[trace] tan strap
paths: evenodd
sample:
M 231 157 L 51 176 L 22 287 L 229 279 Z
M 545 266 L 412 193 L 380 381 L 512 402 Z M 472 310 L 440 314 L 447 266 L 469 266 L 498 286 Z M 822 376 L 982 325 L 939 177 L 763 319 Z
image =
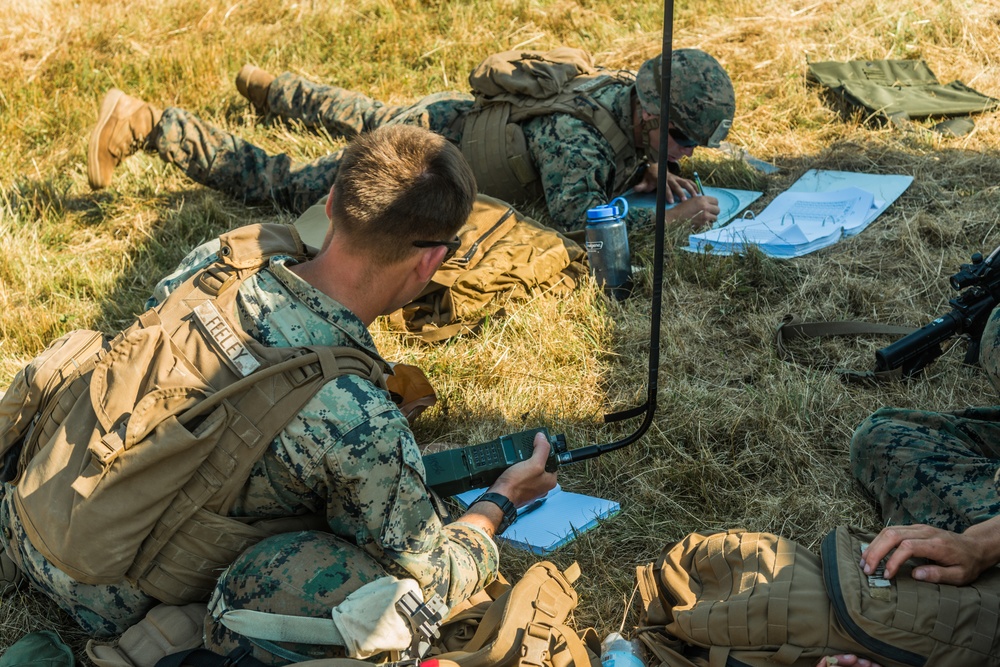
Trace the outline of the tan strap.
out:
M 938 586 L 938 614 L 933 628 L 930 634 L 932 638 L 943 643 L 952 643 L 956 624 L 961 608 L 961 598 L 958 587 L 952 586 Z
M 768 569 L 776 573 L 770 587 L 767 605 L 768 621 L 767 630 L 767 642 L 773 644 L 786 644 L 789 640 L 788 632 L 789 616 L 791 609 L 791 590 L 793 573 L 795 568 L 795 560 L 796 552 L 794 543 L 779 537 L 774 548 L 774 561 Z
M 986 655 L 990 653 L 1000 625 L 1000 597 L 996 592 L 988 590 L 980 590 L 981 605 L 976 620 L 972 640 L 969 645 L 971 649 L 981 654 Z
M 180 415 L 179 420 L 182 424 L 187 424 L 200 415 L 210 411 L 226 399 L 243 391 L 265 379 L 298 368 L 319 363 L 324 379 L 328 380 L 345 373 L 355 373 L 379 386 L 384 385 L 384 377 L 377 365 L 369 356 L 353 348 L 343 347 L 328 347 L 324 348 L 309 348 L 311 352 L 259 370 L 241 379 L 218 391 Z
M 569 614 L 576 606 L 578 597 L 566 577 L 554 564 L 543 561 L 532 566 L 512 589 L 502 595 L 486 611 L 475 634 L 463 649 L 442 654 L 441 658 L 453 660 L 463 667 L 488 667 L 515 664 L 519 656 L 523 664 L 537 664 L 543 643 L 547 654 L 553 628 L 564 624 Z M 529 650 L 534 657 L 525 662 L 524 657 Z M 569 567 L 571 576 L 575 571 Z
M 891 335 L 904 336 L 913 332 L 916 328 L 896 325 L 888 325 L 858 321 L 804 321 L 794 314 L 786 314 L 775 330 L 774 343 L 779 358 L 790 363 L 801 363 L 787 347 L 785 342 L 799 338 L 815 338 L 848 335 Z M 844 380 L 868 383 L 902 380 L 902 369 L 895 369 L 888 371 L 858 371 L 835 368 L 829 364 L 811 364 L 815 367 L 836 371 Z
M 551 628 L 552 645 L 549 649 L 552 667 L 585 667 L 589 665 L 596 667 L 600 664 L 598 656 L 592 655 L 583 639 L 572 629 L 565 625 L 559 625 Z

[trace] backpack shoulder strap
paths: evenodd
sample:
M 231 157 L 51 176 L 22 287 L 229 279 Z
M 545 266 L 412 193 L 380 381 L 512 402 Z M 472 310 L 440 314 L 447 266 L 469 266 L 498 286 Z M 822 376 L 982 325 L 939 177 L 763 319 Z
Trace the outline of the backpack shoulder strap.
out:
M 619 173 L 624 173 L 629 156 L 634 153 L 633 141 L 619 125 L 610 111 L 597 101 L 592 95 L 599 90 L 613 84 L 632 83 L 626 73 L 612 73 L 602 72 L 594 75 L 582 75 L 575 78 L 563 91 L 552 97 L 540 100 L 512 97 L 502 99 L 512 105 L 509 122 L 518 123 L 533 117 L 555 113 L 566 113 L 591 124 L 597 129 L 612 148 L 616 157 L 616 168 Z
M 198 288 L 208 293 L 217 295 L 265 266 L 271 257 L 279 255 L 288 255 L 302 261 L 309 257 L 309 251 L 295 226 L 273 223 L 262 223 L 240 227 L 223 234 L 219 237 L 220 245 L 216 262 L 202 271 L 197 284 Z

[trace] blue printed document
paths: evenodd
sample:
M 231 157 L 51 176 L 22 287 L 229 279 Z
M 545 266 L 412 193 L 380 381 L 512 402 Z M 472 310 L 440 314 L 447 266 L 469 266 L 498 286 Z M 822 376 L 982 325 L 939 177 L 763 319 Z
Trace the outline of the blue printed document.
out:
M 516 548 L 540 555 L 547 555 L 598 525 L 600 520 L 611 517 L 621 509 L 617 502 L 581 494 L 565 491 L 558 485 L 541 500 L 519 509 L 518 519 L 498 539 Z M 466 508 L 487 489 L 474 489 L 455 496 L 461 507 Z
M 898 175 L 882 175 L 820 170 L 810 170 L 786 191 L 777 196 L 765 209 L 755 216 L 746 215 L 723 227 L 689 235 L 688 251 L 725 255 L 739 253 L 752 245 L 770 257 L 786 258 L 802 256 L 833 244 L 844 238 L 860 233 L 909 187 L 913 177 Z

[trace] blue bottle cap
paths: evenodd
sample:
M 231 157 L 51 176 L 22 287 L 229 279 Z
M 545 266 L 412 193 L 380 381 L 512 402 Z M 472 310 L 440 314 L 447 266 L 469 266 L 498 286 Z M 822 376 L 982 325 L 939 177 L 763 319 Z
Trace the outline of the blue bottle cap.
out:
M 594 220 L 624 218 L 628 211 L 628 202 L 622 197 L 617 197 L 608 204 L 594 207 L 588 210 L 586 214 L 588 221 Z M 619 213 L 619 208 L 616 204 L 620 204 L 621 210 Z
M 586 214 L 588 220 L 611 218 L 616 217 L 618 212 L 616 208 L 610 205 L 603 205 L 589 209 L 588 209 Z

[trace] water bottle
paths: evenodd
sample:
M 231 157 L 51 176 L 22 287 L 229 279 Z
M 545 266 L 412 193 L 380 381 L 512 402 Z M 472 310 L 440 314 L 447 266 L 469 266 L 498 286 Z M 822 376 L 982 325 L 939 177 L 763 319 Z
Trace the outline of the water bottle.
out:
M 601 663 L 603 667 L 644 667 L 641 650 L 637 640 L 627 640 L 620 634 L 616 632 L 611 632 L 602 643 Z
M 625 218 L 628 210 L 628 202 L 619 196 L 608 204 L 589 209 L 586 214 L 585 245 L 592 274 L 598 284 L 602 285 L 606 294 L 620 300 L 626 298 L 631 292 L 632 288 L 630 256 Z

